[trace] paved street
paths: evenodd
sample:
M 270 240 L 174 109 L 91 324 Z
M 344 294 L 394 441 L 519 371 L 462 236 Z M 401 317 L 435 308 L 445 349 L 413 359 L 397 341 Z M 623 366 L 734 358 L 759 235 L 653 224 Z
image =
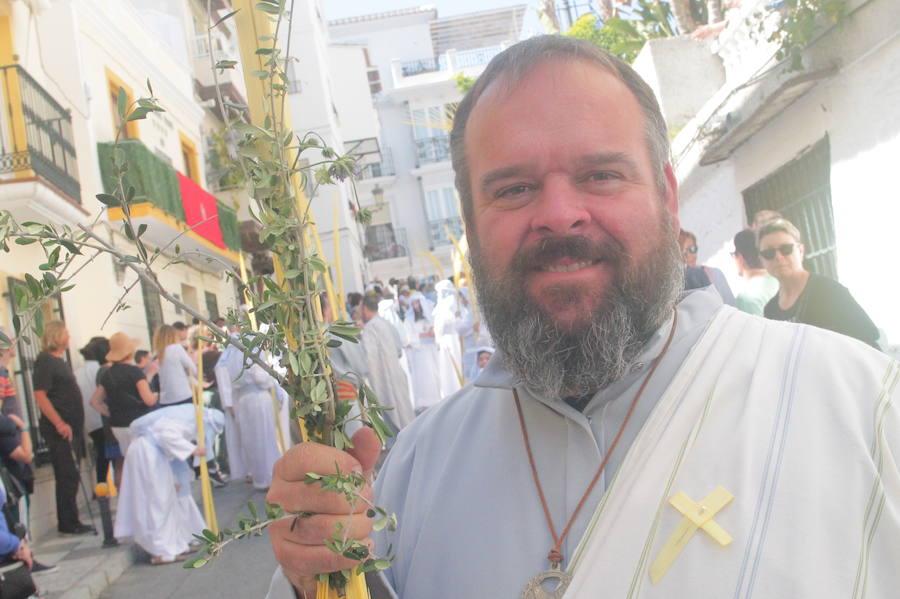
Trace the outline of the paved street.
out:
M 189 597 L 196 599 L 264 598 L 275 563 L 268 538 L 265 534 L 261 537 L 238 540 L 229 545 L 222 555 L 199 570 L 184 570 L 181 564 L 150 566 L 147 556 L 129 569 L 102 593 L 102 599 L 169 599 Z M 235 481 L 213 492 L 220 527 L 233 527 L 237 516 L 247 513 L 246 502 L 251 499 L 260 505 L 264 499 L 264 493 L 256 491 L 242 481 Z

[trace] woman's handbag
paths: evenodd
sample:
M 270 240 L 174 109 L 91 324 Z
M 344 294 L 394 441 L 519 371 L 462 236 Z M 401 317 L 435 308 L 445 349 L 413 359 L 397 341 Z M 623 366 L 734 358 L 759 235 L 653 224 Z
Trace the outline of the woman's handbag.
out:
M 37 590 L 26 562 L 19 561 L 15 561 L 0 567 L 0 599 L 26 599 L 35 594 Z

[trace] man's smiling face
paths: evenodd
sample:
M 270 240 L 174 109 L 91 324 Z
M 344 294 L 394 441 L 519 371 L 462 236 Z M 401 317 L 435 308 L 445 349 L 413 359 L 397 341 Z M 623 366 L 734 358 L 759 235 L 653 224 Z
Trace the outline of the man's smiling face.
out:
M 503 279 L 524 291 L 562 330 L 573 330 L 589 322 L 592 314 L 603 307 L 612 285 L 642 268 L 662 244 L 674 243 L 671 231 L 678 231 L 675 183 L 670 167 L 666 166 L 666 188 L 660 191 L 650 157 L 642 109 L 632 93 L 619 79 L 601 67 L 586 62 L 553 60 L 540 63 L 513 86 L 504 85 L 502 79 L 488 87 L 478 100 L 467 125 L 466 150 L 472 193 L 473 250 L 484 278 Z M 666 218 L 672 226 L 661 225 Z

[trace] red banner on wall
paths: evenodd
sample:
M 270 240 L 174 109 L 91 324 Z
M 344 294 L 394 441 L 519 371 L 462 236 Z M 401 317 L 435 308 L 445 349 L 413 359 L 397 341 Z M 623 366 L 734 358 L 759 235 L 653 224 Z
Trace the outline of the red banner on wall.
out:
M 199 235 L 221 248 L 225 247 L 219 222 L 216 197 L 204 190 L 195 182 L 179 172 L 178 177 L 186 223 Z

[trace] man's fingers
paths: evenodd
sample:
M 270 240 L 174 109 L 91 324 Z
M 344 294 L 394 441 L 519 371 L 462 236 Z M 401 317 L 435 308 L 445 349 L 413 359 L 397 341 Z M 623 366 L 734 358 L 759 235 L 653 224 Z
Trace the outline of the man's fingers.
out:
M 372 530 L 373 522 L 364 512 L 350 516 L 315 515 L 308 517 L 297 518 L 291 531 L 291 520 L 284 521 L 288 523 L 287 530 L 282 532 L 286 539 L 292 542 L 305 545 L 321 545 L 325 540 L 330 538 L 336 533 L 342 536 L 346 534 L 349 538 L 360 540 L 367 538 Z
M 275 557 L 288 576 L 295 585 L 318 574 L 332 572 L 355 567 L 359 562 L 345 558 L 334 553 L 320 543 L 309 545 L 296 542 L 294 536 L 297 530 L 291 531 L 291 520 L 280 520 L 269 527 L 270 536 Z M 373 545 L 370 539 L 366 541 L 371 551 Z
M 382 451 L 382 445 L 374 430 L 367 426 L 364 426 L 354 434 L 352 438 L 353 448 L 347 450 L 358 462 L 367 474 L 373 469 Z
M 320 514 L 342 515 L 365 512 L 367 508 L 366 502 L 358 498 L 352 505 L 341 492 L 323 491 L 321 484 L 317 482 L 310 484 L 303 482 L 286 482 L 280 479 L 275 475 L 273 479 L 266 498 L 266 502 L 280 505 L 286 512 L 310 512 Z M 371 488 L 367 483 L 360 491 L 360 495 L 368 501 L 372 501 L 372 493 Z
M 319 474 L 334 474 L 336 467 L 343 473 L 348 473 L 354 470 L 362 471 L 360 464 L 355 458 L 346 452 L 320 444 L 311 442 L 306 442 L 294 446 L 277 461 L 274 468 L 274 475 L 287 482 L 301 482 L 305 480 L 307 473 L 311 472 Z
M 346 514 L 366 511 L 365 501 L 357 500 L 351 505 L 342 493 L 323 491 L 321 483 L 305 483 L 306 474 L 310 472 L 326 475 L 335 473 L 336 466 L 343 473 L 362 469 L 358 461 L 347 453 L 315 443 L 304 443 L 293 448 L 275 463 L 273 478 L 267 497 L 267 502 L 277 504 L 289 512 L 309 512 L 327 514 Z M 372 492 L 368 483 L 359 491 L 366 500 L 371 500 Z

